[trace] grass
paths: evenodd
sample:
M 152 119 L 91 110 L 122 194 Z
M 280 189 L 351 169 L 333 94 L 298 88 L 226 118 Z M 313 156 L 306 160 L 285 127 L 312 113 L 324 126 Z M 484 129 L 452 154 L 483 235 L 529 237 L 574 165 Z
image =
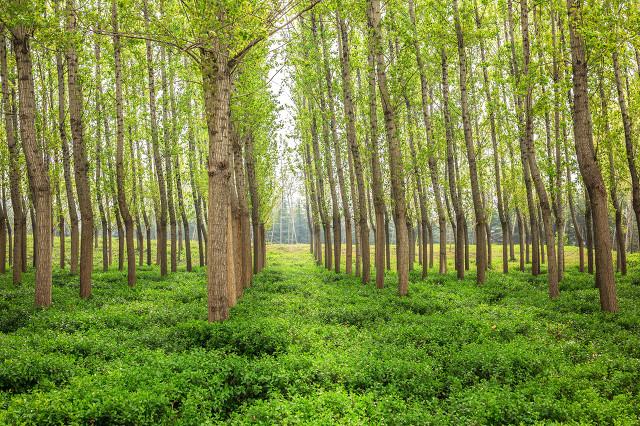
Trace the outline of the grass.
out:
M 268 268 L 260 274 L 224 324 L 207 324 L 205 277 L 203 268 L 190 274 L 182 271 L 161 279 L 155 266 L 139 268 L 137 288 L 127 288 L 125 271 L 95 272 L 93 297 L 85 302 L 78 299 L 78 277 L 56 269 L 54 275 L 54 306 L 46 310 L 33 309 L 33 272 L 27 273 L 22 286 L 13 287 L 9 273 L 0 277 L 0 424 L 276 424 L 532 424 L 537 423 L 638 424 L 640 413 L 640 279 L 637 255 L 630 256 L 630 276 L 618 280 L 621 314 L 601 314 L 593 278 L 570 266 L 561 285 L 561 297 L 555 301 L 548 300 L 545 277 L 514 271 L 506 276 L 491 270 L 486 286 L 476 287 L 472 271 L 464 281 L 456 281 L 453 271 L 444 277 L 433 273 L 421 281 L 418 267 L 411 275 L 409 297 L 397 298 L 394 273 L 387 275 L 385 290 L 361 285 L 357 278 L 338 275 L 314 265 L 306 245 L 293 246 L 269 246 Z M 494 268 L 498 269 L 500 259 L 494 257 Z

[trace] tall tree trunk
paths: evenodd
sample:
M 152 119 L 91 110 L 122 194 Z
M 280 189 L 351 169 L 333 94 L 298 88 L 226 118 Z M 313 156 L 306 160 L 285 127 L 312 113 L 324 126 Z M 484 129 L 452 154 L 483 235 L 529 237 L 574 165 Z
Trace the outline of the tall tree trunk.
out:
M 362 162 L 359 146 L 357 141 L 355 109 L 353 102 L 350 55 L 350 49 L 346 25 L 343 19 L 336 12 L 337 23 L 340 33 L 338 38 L 340 51 L 342 78 L 344 112 L 347 121 L 346 128 L 346 134 L 353 164 L 357 187 L 358 201 L 356 205 L 354 202 L 354 210 L 357 206 L 359 225 L 360 246 L 362 265 L 362 283 L 368 283 L 370 279 L 370 264 L 369 231 L 367 220 L 367 201 Z M 350 251 L 347 238 L 346 262 L 350 266 Z M 350 226 L 345 225 L 348 234 Z M 345 208 L 345 219 L 348 212 Z M 349 273 L 349 266 L 347 266 L 347 273 Z M 343 203 L 346 207 L 344 196 Z
M 380 161 L 380 151 L 378 145 L 379 137 L 377 111 L 376 79 L 375 64 L 375 52 L 372 38 L 368 42 L 368 66 L 367 70 L 368 90 L 369 114 L 370 142 L 369 148 L 371 153 L 372 193 L 374 212 L 375 210 L 375 226 L 376 230 L 375 241 L 375 253 L 376 287 L 380 289 L 384 287 L 385 262 L 389 265 L 389 244 L 388 221 L 386 217 L 386 211 L 383 188 L 383 182 Z M 391 269 L 388 265 L 386 269 Z
M 201 201 L 198 190 L 195 177 L 195 138 L 193 124 L 189 116 L 188 127 L 188 135 L 187 135 L 189 150 L 188 155 L 189 175 L 195 213 L 196 225 L 196 231 L 198 242 L 199 263 L 200 267 L 204 266 L 204 252 L 203 241 L 205 234 L 201 232 L 204 227 L 202 219 L 202 208 Z
M 633 140 L 633 129 L 627 108 L 624 88 L 623 87 L 617 50 L 613 51 L 612 58 L 617 93 L 618 95 L 618 102 L 623 126 L 624 134 L 626 155 L 631 181 L 632 206 L 638 227 L 640 230 L 640 181 L 636 165 L 635 154 L 635 149 Z
M 461 96 L 461 105 L 464 135 L 468 160 L 474 210 L 476 221 L 475 227 L 476 243 L 476 259 L 477 275 L 476 280 L 479 285 L 484 283 L 486 279 L 487 260 L 486 233 L 486 221 L 481 192 L 479 186 L 476 157 L 475 145 L 473 139 L 467 95 L 467 74 L 466 55 L 464 41 L 464 37 L 461 26 L 458 10 L 458 0 L 453 0 L 454 12 L 454 20 L 458 44 L 459 68 L 460 75 L 459 81 Z
M 544 228 L 545 239 L 547 247 L 547 253 L 548 261 L 547 272 L 549 291 L 549 297 L 554 298 L 559 296 L 558 274 L 557 270 L 558 266 L 555 250 L 555 238 L 553 230 L 551 205 L 537 163 L 533 139 L 533 123 L 532 94 L 533 88 L 529 77 L 530 55 L 528 13 L 528 0 L 521 1 L 521 23 L 523 46 L 523 74 L 527 80 L 527 88 L 524 101 L 525 124 L 524 145 L 527 151 L 526 155 L 530 171 L 538 196 Z
M 103 271 L 107 271 L 109 267 L 108 248 L 108 242 L 107 235 L 108 229 L 106 216 L 103 202 L 102 189 L 102 134 L 101 130 L 102 112 L 102 100 L 103 94 L 101 76 L 101 52 L 100 43 L 96 40 L 94 44 L 95 66 L 96 94 L 95 104 L 97 119 L 96 134 L 95 182 L 96 200 L 100 217 L 102 232 L 102 267 Z M 108 133 L 104 137 L 109 138 Z
M 490 131 L 493 153 L 493 160 L 495 179 L 497 204 L 497 208 L 502 232 L 502 265 L 503 273 L 508 273 L 508 230 L 507 215 L 503 203 L 503 198 L 501 182 L 501 174 L 496 129 L 495 116 L 487 64 L 486 65 L 484 39 L 480 37 L 480 57 L 482 65 L 483 79 L 483 86 L 489 114 Z M 476 5 L 474 9 L 476 25 L 479 32 L 482 28 L 481 19 Z M 487 223 L 487 235 L 489 235 L 490 225 L 491 224 Z M 491 255 L 490 249 L 487 256 Z
M 529 219 L 529 226 L 531 234 L 532 254 L 532 273 L 535 277 L 540 273 L 539 246 L 539 236 L 537 231 L 538 227 L 537 223 L 536 214 L 537 209 L 533 193 L 531 172 L 527 146 L 527 120 L 525 110 L 525 106 L 526 100 L 522 99 L 521 95 L 516 92 L 514 94 L 518 120 L 520 149 L 523 172 L 523 178 L 525 185 Z M 508 8 L 508 33 L 511 51 L 511 72 L 514 78 L 518 83 L 521 79 L 521 76 L 516 55 L 515 48 L 514 25 L 512 0 L 508 0 L 507 4 Z
M 408 234 L 406 226 L 406 209 L 405 190 L 403 186 L 402 159 L 396 121 L 396 115 L 387 86 L 381 27 L 380 0 L 368 0 L 369 25 L 375 54 L 377 78 L 385 120 L 385 126 L 388 148 L 392 198 L 394 202 L 394 219 L 396 227 L 396 250 L 398 281 L 398 290 L 400 297 L 408 294 L 408 271 L 409 267 L 408 250 Z
M 66 131 L 65 116 L 65 87 L 63 61 L 61 53 L 57 51 L 56 58 L 58 85 L 58 97 L 59 131 L 61 139 L 63 166 L 66 195 L 70 220 L 70 237 L 71 241 L 70 254 L 70 270 L 72 274 L 78 273 L 79 242 L 79 221 L 76 206 L 71 174 L 71 156 L 68 145 L 68 139 Z
M 37 218 L 34 238 L 34 242 L 37 261 L 35 279 L 35 304 L 39 307 L 46 307 L 51 305 L 52 274 L 51 237 L 51 198 L 48 168 L 43 150 L 37 143 L 35 128 L 35 101 L 30 44 L 31 30 L 20 25 L 12 29 L 13 39 L 13 49 L 16 61 L 18 80 L 20 120 L 20 134 L 29 177 L 33 191 L 33 196 Z
M 24 215 L 22 207 L 20 188 L 21 172 L 19 162 L 19 147 L 17 143 L 16 136 L 17 129 L 14 127 L 13 112 L 10 103 L 6 44 L 4 28 L 0 23 L 0 76 L 2 79 L 2 105 L 7 143 L 9 154 L 9 184 L 11 201 L 13 213 L 13 236 L 14 240 L 12 250 L 10 255 L 12 259 L 12 279 L 14 284 L 20 283 L 23 265 L 22 260 L 22 252 L 23 238 L 26 239 L 26 235 L 22 233 L 22 223 L 24 220 Z
M 158 254 L 160 266 L 161 276 L 167 275 L 167 246 L 166 242 L 167 208 L 167 195 L 158 137 L 155 84 L 153 56 L 151 42 L 148 38 L 146 41 L 146 53 L 148 77 L 149 89 L 149 102 L 151 126 L 151 139 L 153 151 L 153 157 L 159 191 L 160 205 L 160 209 L 157 216 L 158 221 L 156 225 L 157 230 Z M 144 0 L 143 8 L 145 19 L 145 29 L 148 34 L 149 31 L 149 21 L 148 0 Z
M 609 165 L 609 185 L 611 200 L 615 213 L 615 237 L 617 256 L 617 261 L 618 269 L 622 275 L 626 275 L 627 270 L 626 261 L 626 253 L 625 240 L 623 236 L 622 223 L 622 209 L 617 190 L 617 175 L 614 163 L 614 142 L 610 135 L 610 131 L 608 117 L 608 98 L 605 92 L 602 73 L 599 77 L 599 92 L 601 104 L 601 114 L 603 118 L 604 132 L 604 139 L 608 146 L 607 150 Z
M 250 132 L 245 138 L 245 158 L 246 180 L 248 184 L 251 206 L 251 218 L 253 241 L 253 273 L 256 274 L 261 271 L 261 252 L 262 246 L 260 240 L 260 231 L 259 227 L 260 219 L 260 201 L 258 191 L 256 178 L 255 159 L 253 148 L 253 136 Z M 321 246 L 319 234 L 319 225 L 317 225 L 317 234 L 318 254 L 321 264 Z M 315 198 L 313 192 L 311 197 Z
M 596 283 L 600 293 L 600 304 L 603 311 L 614 312 L 618 310 L 615 281 L 611 253 L 611 239 L 609 231 L 606 188 L 598 165 L 595 158 L 588 95 L 587 66 L 584 41 L 578 27 L 581 14 L 582 0 L 567 0 L 567 7 L 569 15 L 570 43 L 571 47 L 573 74 L 573 121 L 576 151 L 580 171 L 589 195 L 594 225 L 594 236 L 596 252 Z
M 442 77 L 443 109 L 447 150 L 447 171 L 450 196 L 455 216 L 455 267 L 458 279 L 464 279 L 464 255 L 465 235 L 464 214 L 462 210 L 461 201 L 458 196 L 455 167 L 454 154 L 454 143 L 451 119 L 449 111 L 449 94 L 448 71 L 446 52 L 442 48 L 441 53 Z
M 82 89 L 78 74 L 79 70 L 77 55 L 73 41 L 67 46 L 66 57 L 68 67 L 69 113 L 73 145 L 73 153 L 76 189 L 78 194 L 78 200 L 81 216 L 80 278 L 80 297 L 87 298 L 91 296 L 91 276 L 93 265 L 93 214 L 88 177 L 89 164 L 85 150 L 84 133 L 84 126 L 82 118 L 83 106 L 83 98 Z M 67 0 L 67 31 L 73 35 L 76 31 L 76 8 L 74 0 Z
M 127 269 L 128 285 L 131 287 L 135 286 L 136 280 L 136 263 L 134 245 L 134 235 L 133 220 L 126 197 L 125 183 L 126 179 L 124 171 L 124 123 L 122 89 L 121 50 L 118 26 L 117 4 L 117 0 L 112 0 L 112 26 L 114 34 L 113 39 L 114 50 L 116 106 L 116 169 L 117 195 L 118 207 L 124 221 L 127 255 Z
M 238 203 L 240 212 L 240 239 L 242 255 L 242 264 L 241 268 L 243 289 L 249 287 L 251 283 L 252 271 L 251 234 L 249 209 L 247 199 L 247 187 L 243 165 L 242 146 L 243 144 L 239 138 L 234 138 L 233 143 L 234 167 L 234 171 L 237 188 Z
M 584 216 L 585 228 L 586 239 L 587 259 L 587 270 L 589 274 L 594 274 L 594 255 L 593 232 L 592 215 L 591 208 L 588 191 L 584 191 L 585 198 L 584 202 L 585 206 Z
M 173 175 L 171 158 L 174 144 L 175 134 L 171 127 L 175 128 L 175 117 L 171 115 L 171 124 L 168 116 L 170 96 L 168 88 L 168 81 L 166 69 L 167 63 L 166 49 L 161 45 L 161 85 L 163 93 L 162 102 L 163 140 L 164 138 L 164 162 L 166 169 L 166 192 L 170 234 L 170 268 L 171 272 L 177 272 L 177 225 L 173 194 Z M 170 84 L 173 85 L 173 80 Z
M 329 116 L 323 115 L 323 138 L 326 144 L 325 149 L 329 155 L 329 139 L 326 125 L 330 123 L 331 137 L 341 197 L 345 228 L 346 250 L 345 257 L 346 261 L 345 270 L 348 274 L 352 274 L 352 228 L 348 200 L 348 188 L 345 182 L 337 130 L 334 102 L 333 85 L 324 33 L 324 26 L 320 20 L 320 41 L 322 53 L 322 61 L 327 93 L 326 108 L 324 96 L 320 98 L 322 112 Z M 338 204 L 331 157 L 327 156 L 327 173 L 332 197 L 333 225 L 334 267 L 336 272 L 340 272 L 341 252 L 341 235 L 340 208 Z M 315 33 L 315 17 L 312 12 L 312 23 Z

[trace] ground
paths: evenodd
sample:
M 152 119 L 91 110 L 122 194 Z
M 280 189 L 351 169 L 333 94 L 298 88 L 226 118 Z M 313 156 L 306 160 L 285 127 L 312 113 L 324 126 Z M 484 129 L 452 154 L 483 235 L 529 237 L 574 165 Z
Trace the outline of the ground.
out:
M 389 272 L 383 291 L 315 266 L 306 245 L 269 247 L 268 265 L 232 312 L 230 321 L 219 324 L 207 324 L 205 277 L 203 269 L 190 274 L 182 271 L 160 279 L 157 267 L 141 267 L 136 289 L 127 288 L 125 273 L 115 270 L 94 273 L 94 295 L 88 301 L 78 299 L 78 278 L 57 269 L 54 274 L 54 307 L 40 312 L 33 308 L 33 273 L 27 274 L 23 286 L 13 287 L 9 273 L 0 278 L 0 424 L 213 424 L 217 423 L 308 424 L 494 424 L 533 423 L 638 424 L 640 419 L 640 279 L 637 258 L 631 257 L 630 276 L 619 280 L 620 314 L 601 314 L 592 277 L 571 265 L 561 286 L 560 300 L 548 300 L 544 275 L 535 279 L 527 273 L 512 272 L 507 276 L 491 271 L 486 286 L 476 287 L 472 273 L 463 281 L 433 273 L 425 280 L 412 272 L 408 298 L 397 297 L 394 274 Z

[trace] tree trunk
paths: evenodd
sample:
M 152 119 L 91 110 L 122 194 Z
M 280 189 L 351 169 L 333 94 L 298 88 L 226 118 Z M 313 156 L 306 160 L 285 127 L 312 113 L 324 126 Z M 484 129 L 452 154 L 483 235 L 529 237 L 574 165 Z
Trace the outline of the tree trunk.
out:
M 363 167 L 359 146 L 357 141 L 355 108 L 353 102 L 350 55 L 350 49 L 346 24 L 337 12 L 336 17 L 340 34 L 338 38 L 340 51 L 342 78 L 344 112 L 347 121 L 346 128 L 347 139 L 350 150 L 357 187 L 358 201 L 354 206 L 357 206 L 359 223 L 360 246 L 362 266 L 362 283 L 368 283 L 370 279 L 370 264 L 369 231 L 367 220 L 367 198 L 364 180 Z M 350 263 L 350 251 L 347 243 L 346 261 L 348 266 Z M 345 224 L 346 229 L 350 228 Z
M 157 232 L 158 254 L 159 259 L 161 276 L 167 275 L 167 246 L 166 242 L 167 208 L 167 195 L 158 137 L 155 84 L 153 56 L 151 42 L 148 38 L 146 41 L 146 54 L 148 75 L 149 91 L 149 102 L 151 126 L 151 139 L 153 151 L 153 156 L 159 192 L 160 204 L 160 210 L 157 216 L 158 221 L 156 225 Z M 148 0 L 144 0 L 143 10 L 145 19 L 145 30 L 149 34 L 149 21 Z
M 75 46 L 70 42 L 66 52 L 66 58 L 68 67 L 69 113 L 73 145 L 73 153 L 76 189 L 78 194 L 78 200 L 81 217 L 80 277 L 80 298 L 87 298 L 91 296 L 91 276 L 93 265 L 93 225 L 93 214 L 88 177 L 89 166 L 85 150 L 84 133 L 84 127 L 82 118 L 83 106 L 83 98 L 82 89 L 78 74 L 79 69 Z M 67 0 L 67 31 L 73 35 L 76 31 L 76 9 L 74 0 Z
M 29 41 L 32 32 L 24 26 L 18 26 L 12 29 L 13 39 L 13 49 L 16 59 L 18 80 L 20 120 L 20 134 L 27 165 L 29 178 L 31 185 L 37 218 L 34 239 L 36 258 L 35 291 L 35 304 L 39 307 L 46 307 L 51 305 L 52 274 L 51 237 L 51 196 L 48 169 L 48 165 L 44 160 L 42 148 L 38 146 L 36 139 L 35 124 L 35 99 L 30 46 Z
M 13 238 L 14 238 L 12 250 L 10 255 L 12 259 L 12 279 L 14 284 L 20 284 L 23 264 L 22 261 L 22 252 L 23 238 L 27 237 L 22 232 L 22 223 L 24 220 L 24 215 L 22 207 L 20 188 L 21 173 L 19 163 L 19 148 L 17 144 L 16 135 L 17 130 L 14 126 L 13 113 L 10 104 L 6 44 L 4 29 L 0 23 L 0 76 L 2 79 L 2 105 L 7 143 L 9 155 L 9 184 L 11 201 L 13 213 Z
M 118 27 L 117 6 L 116 0 L 112 0 L 112 25 L 114 34 L 113 39 L 114 51 L 116 106 L 116 172 L 117 194 L 118 207 L 123 219 L 125 230 L 127 257 L 127 275 L 129 288 L 135 286 L 136 280 L 136 269 L 134 243 L 134 235 L 133 220 L 126 197 L 125 183 L 126 179 L 124 171 L 124 119 L 123 110 L 121 64 L 120 39 Z
M 245 158 L 246 180 L 248 185 L 251 205 L 251 220 L 253 240 L 253 273 L 256 274 L 260 272 L 261 268 L 261 252 L 262 246 L 260 240 L 260 231 L 259 227 L 260 219 L 260 202 L 257 185 L 255 166 L 255 158 L 253 148 L 253 137 L 250 132 L 245 138 Z M 319 224 L 316 230 L 317 234 L 316 238 L 318 246 L 317 253 L 321 257 L 321 245 L 319 235 Z M 315 200 L 313 191 L 311 195 Z M 320 257 L 320 263 L 323 262 Z
M 454 12 L 454 20 L 458 44 L 459 68 L 460 75 L 459 80 L 461 95 L 461 105 L 464 135 L 467 153 L 467 158 L 469 166 L 473 203 L 476 222 L 475 226 L 476 242 L 476 259 L 477 275 L 476 280 L 479 285 L 483 284 L 486 280 L 487 258 L 487 252 L 486 242 L 487 236 L 485 232 L 486 226 L 486 221 L 481 192 L 479 186 L 476 158 L 475 145 L 473 139 L 467 95 L 467 74 L 466 55 L 463 35 L 458 10 L 458 0 L 453 0 Z
M 567 0 L 573 72 L 573 121 L 576 151 L 580 171 L 589 195 L 594 225 L 594 234 L 596 253 L 596 283 L 600 293 L 600 303 L 603 311 L 616 312 L 618 308 L 616 293 L 616 288 L 611 255 L 611 240 L 609 231 L 606 188 L 598 165 L 595 158 L 588 95 L 587 66 L 584 41 L 578 29 L 578 22 L 581 11 L 581 0 Z
M 382 176 L 378 143 L 379 139 L 377 111 L 376 77 L 375 66 L 375 51 L 373 42 L 370 38 L 368 41 L 368 66 L 367 70 L 369 113 L 369 122 L 370 134 L 369 147 L 371 154 L 372 194 L 376 228 L 375 243 L 376 288 L 380 289 L 384 287 L 384 281 L 385 267 L 390 270 L 389 230 L 384 197 Z
M 406 209 L 405 190 L 403 185 L 402 158 L 396 122 L 396 114 L 388 91 L 383 50 L 381 26 L 380 0 L 368 0 L 369 25 L 372 34 L 376 63 L 376 70 L 378 83 L 385 120 L 385 126 L 388 148 L 391 185 L 391 194 L 394 201 L 394 219 L 396 227 L 396 250 L 398 281 L 398 290 L 400 297 L 408 294 L 408 234 L 406 226 Z
M 452 125 L 449 110 L 449 89 L 446 51 L 441 49 L 442 75 L 443 111 L 445 125 L 445 131 L 447 150 L 447 165 L 449 190 L 455 216 L 455 267 L 458 279 L 464 279 L 464 260 L 465 232 L 464 219 L 461 202 L 458 196 L 454 158 L 454 145 Z
M 173 174 L 171 157 L 173 154 L 173 147 L 175 136 L 175 131 L 170 130 L 170 121 L 168 116 L 170 92 L 168 89 L 168 82 L 166 69 L 167 63 L 166 50 L 164 46 L 161 46 L 161 87 L 163 92 L 162 101 L 162 113 L 164 148 L 164 162 L 166 169 L 166 192 L 170 234 L 170 268 L 171 272 L 177 272 L 177 225 L 173 194 Z M 175 118 L 172 113 L 171 120 L 171 127 L 175 130 Z M 173 78 L 171 78 L 171 84 L 173 87 Z

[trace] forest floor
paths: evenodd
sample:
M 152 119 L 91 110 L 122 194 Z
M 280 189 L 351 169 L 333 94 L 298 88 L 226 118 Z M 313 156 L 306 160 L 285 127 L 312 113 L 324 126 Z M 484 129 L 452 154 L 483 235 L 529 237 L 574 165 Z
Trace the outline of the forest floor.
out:
M 514 271 L 507 276 L 491 271 L 486 286 L 476 287 L 471 273 L 464 281 L 457 281 L 453 272 L 443 277 L 433 273 L 421 281 L 418 271 L 412 272 L 408 298 L 397 297 L 393 272 L 388 274 L 385 290 L 361 285 L 357 278 L 338 275 L 315 266 L 306 246 L 269 246 L 268 268 L 260 274 L 225 323 L 206 323 L 205 270 L 175 273 L 161 279 L 157 267 L 140 267 L 138 285 L 128 289 L 124 271 L 94 272 L 94 295 L 86 302 L 78 298 L 78 278 L 58 269 L 54 274 L 54 307 L 43 311 L 33 309 L 33 273 L 27 274 L 24 285 L 13 287 L 9 273 L 0 278 L 0 424 L 213 424 L 217 423 L 308 424 L 471 424 L 566 423 L 637 424 L 640 418 L 640 268 L 636 255 L 631 257 L 629 277 L 619 279 L 620 314 L 601 314 L 593 278 L 569 266 L 558 301 L 548 300 L 545 278 Z

